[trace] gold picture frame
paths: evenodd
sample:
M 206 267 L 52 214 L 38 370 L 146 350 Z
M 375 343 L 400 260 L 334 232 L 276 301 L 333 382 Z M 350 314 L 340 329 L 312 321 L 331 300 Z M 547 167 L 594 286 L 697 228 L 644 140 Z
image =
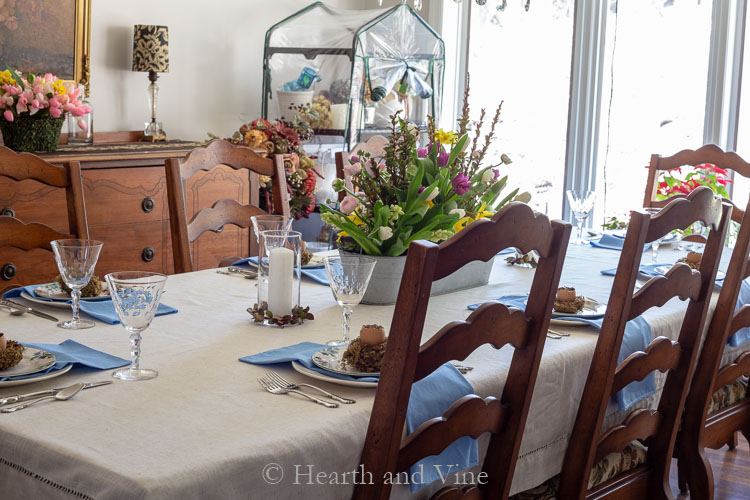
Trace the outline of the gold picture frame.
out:
M 89 95 L 91 75 L 90 66 L 90 39 L 92 0 L 35 0 L 31 2 L 24 0 L 6 0 L 0 3 L 0 65 L 2 70 L 7 65 L 23 72 L 46 73 L 53 73 L 64 80 L 84 85 L 85 95 Z

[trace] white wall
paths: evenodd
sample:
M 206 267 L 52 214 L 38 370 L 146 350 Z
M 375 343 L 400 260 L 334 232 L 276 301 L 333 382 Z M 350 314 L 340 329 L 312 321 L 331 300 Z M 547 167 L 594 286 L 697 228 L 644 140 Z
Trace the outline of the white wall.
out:
M 309 4 L 312 0 L 157 0 L 93 0 L 91 35 L 91 101 L 94 108 L 94 131 L 140 130 L 150 118 L 146 90 L 148 83 L 147 73 L 131 72 L 133 24 L 167 25 L 169 29 L 170 72 L 160 74 L 158 82 L 160 89 L 157 116 L 171 139 L 202 140 L 211 132 L 222 137 L 230 136 L 243 123 L 260 116 L 262 80 L 262 58 L 265 31 L 273 24 Z M 328 5 L 342 8 L 359 9 L 365 5 L 365 0 L 325 0 Z

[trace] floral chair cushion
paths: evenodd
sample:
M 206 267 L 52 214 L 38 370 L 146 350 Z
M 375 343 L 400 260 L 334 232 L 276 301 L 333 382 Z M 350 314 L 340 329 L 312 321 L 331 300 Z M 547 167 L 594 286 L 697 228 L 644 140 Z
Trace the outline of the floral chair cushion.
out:
M 592 468 L 587 489 L 591 489 L 613 478 L 623 472 L 633 469 L 646 462 L 647 448 L 638 441 L 632 441 L 622 451 L 609 454 Z M 556 500 L 559 481 L 559 475 L 548 480 L 539 486 L 512 496 L 510 500 Z
M 732 383 L 725 386 L 714 392 L 709 406 L 708 413 L 709 414 L 731 405 L 746 397 L 747 393 L 747 382 L 741 379 L 737 379 Z

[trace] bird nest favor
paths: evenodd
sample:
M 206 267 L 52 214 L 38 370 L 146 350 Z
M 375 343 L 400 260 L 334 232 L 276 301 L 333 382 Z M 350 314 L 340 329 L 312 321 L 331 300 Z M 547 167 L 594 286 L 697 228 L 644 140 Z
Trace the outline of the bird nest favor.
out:
M 15 341 L 9 340 L 6 341 L 4 335 L 0 333 L 0 339 L 2 339 L 1 347 L 5 344 L 3 349 L 0 349 L 0 371 L 6 370 L 18 364 L 22 360 L 24 347 L 23 345 Z

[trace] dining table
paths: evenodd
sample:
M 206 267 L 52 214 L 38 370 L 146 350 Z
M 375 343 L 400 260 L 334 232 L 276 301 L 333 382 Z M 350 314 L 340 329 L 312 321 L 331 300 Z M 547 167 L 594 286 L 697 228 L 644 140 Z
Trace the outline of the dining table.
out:
M 351 498 L 376 390 L 372 388 L 313 379 L 286 364 L 267 366 L 244 363 L 238 358 L 304 342 L 322 343 L 341 336 L 342 311 L 326 285 L 302 279 L 300 305 L 309 307 L 315 319 L 283 328 L 256 325 L 247 310 L 257 300 L 256 280 L 209 270 L 168 276 L 162 301 L 179 312 L 157 317 L 143 334 L 141 366 L 159 371 L 156 379 L 134 382 L 115 380 L 112 384 L 84 390 L 68 401 L 48 401 L 14 413 L 0 414 L 0 498 L 148 499 L 267 498 Z M 570 335 L 546 339 L 512 485 L 511 494 L 537 486 L 560 471 L 598 336 L 596 327 L 554 323 L 550 328 Z M 504 255 L 497 255 L 487 285 L 430 297 L 422 343 L 450 321 L 467 319 L 469 305 L 528 292 L 535 269 L 508 264 Z M 0 309 L 0 330 L 7 338 L 23 342 L 58 344 L 68 339 L 115 356 L 129 359 L 131 345 L 124 327 L 100 322 L 88 330 L 62 330 L 51 321 L 27 314 L 15 317 Z M 559 285 L 576 287 L 577 292 L 606 304 L 614 278 L 600 272 L 617 266 L 620 251 L 570 243 Z M 478 396 L 501 396 L 514 350 L 509 344 L 498 350 L 485 344 L 459 363 L 472 369 L 464 374 Z M 308 382 L 357 402 L 330 409 L 291 394 L 277 395 L 266 392 L 257 381 L 272 369 L 294 383 Z M 77 367 L 58 377 L 24 386 L 0 386 L 0 397 L 83 382 L 112 380 L 111 372 Z M 677 298 L 642 315 L 651 328 L 651 335 L 677 339 L 686 305 Z M 366 324 L 390 325 L 395 307 L 359 304 L 352 315 L 353 333 Z M 604 427 L 622 421 L 632 408 L 656 406 L 665 375 L 656 374 L 656 391 L 623 412 L 611 401 Z M 391 498 L 425 498 L 444 485 L 439 480 L 411 494 L 407 485 L 395 484 Z M 659 249 L 658 261 L 671 264 L 687 253 L 675 243 Z M 68 309 L 24 302 L 63 320 L 71 315 Z M 739 348 L 727 348 L 723 363 L 732 358 Z M 726 269 L 731 251 L 725 250 L 720 268 Z M 643 252 L 643 264 L 651 263 L 651 251 Z M 480 459 L 488 438 L 479 438 Z

